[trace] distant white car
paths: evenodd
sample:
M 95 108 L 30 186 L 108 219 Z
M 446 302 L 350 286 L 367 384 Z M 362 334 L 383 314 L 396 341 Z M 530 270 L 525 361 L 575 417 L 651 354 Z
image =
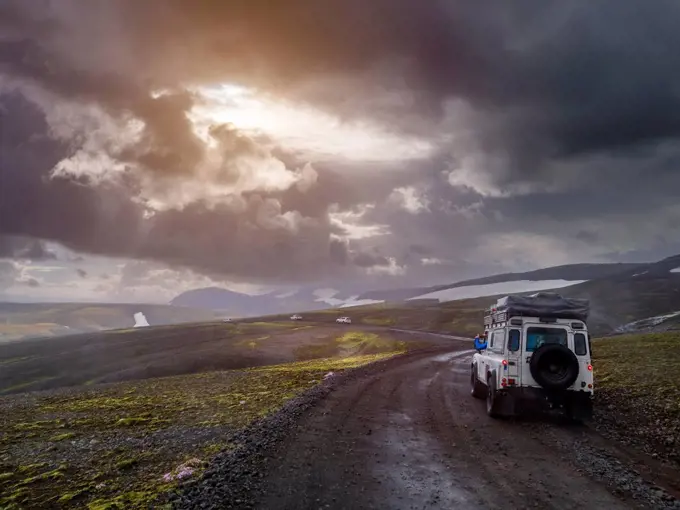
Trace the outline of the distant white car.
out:
M 221 321 L 224 323 L 231 323 L 232 321 L 232 319 L 230 318 L 226 318 Z
M 302 320 L 302 316 L 295 314 L 290 317 L 290 320 L 296 321 L 298 320 Z
M 339 323 L 351 324 L 352 320 L 348 317 L 344 316 L 345 317 L 340 317 L 336 319 L 336 322 Z

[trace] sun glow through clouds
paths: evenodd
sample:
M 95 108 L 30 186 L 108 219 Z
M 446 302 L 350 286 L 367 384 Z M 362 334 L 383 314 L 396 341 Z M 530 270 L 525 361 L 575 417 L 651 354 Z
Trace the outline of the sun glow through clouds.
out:
M 419 139 L 397 136 L 367 122 L 343 122 L 337 117 L 305 105 L 292 104 L 283 100 L 242 87 L 229 84 L 199 88 L 195 90 L 200 99 L 191 112 L 191 118 L 198 130 L 204 133 L 209 125 L 230 123 L 246 133 L 267 135 L 286 148 L 303 152 L 312 161 L 334 158 L 362 161 L 388 161 L 412 159 L 427 157 L 434 149 L 430 143 Z

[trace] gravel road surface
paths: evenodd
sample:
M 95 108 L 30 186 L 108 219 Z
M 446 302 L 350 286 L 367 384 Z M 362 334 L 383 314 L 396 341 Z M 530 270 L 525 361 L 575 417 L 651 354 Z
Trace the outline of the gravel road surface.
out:
M 580 509 L 680 508 L 673 486 L 657 487 L 646 480 L 664 481 L 652 470 L 643 473 L 615 447 L 586 427 L 565 424 L 555 419 L 529 420 L 493 420 L 485 415 L 484 403 L 469 396 L 470 343 L 451 341 L 446 349 L 411 354 L 384 363 L 380 368 L 349 379 L 290 405 L 267 425 L 272 434 L 261 428 L 247 441 L 251 450 L 220 460 L 204 480 L 194 485 L 175 501 L 182 508 L 335 509 L 513 509 L 517 508 Z

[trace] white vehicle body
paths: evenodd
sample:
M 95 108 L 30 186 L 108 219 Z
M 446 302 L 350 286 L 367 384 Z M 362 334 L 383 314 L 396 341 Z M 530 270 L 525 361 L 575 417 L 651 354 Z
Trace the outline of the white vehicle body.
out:
M 290 320 L 296 321 L 297 320 L 302 320 L 302 316 L 295 314 L 290 317 Z
M 351 322 L 352 322 L 350 318 L 345 316 L 346 317 L 340 317 L 336 319 L 337 324 L 338 323 L 342 323 L 351 324 Z
M 592 412 L 592 399 L 594 390 L 589 337 L 586 324 L 582 321 L 569 319 L 548 319 L 537 317 L 505 317 L 502 313 L 492 314 L 486 318 L 487 349 L 477 352 L 473 357 L 471 367 L 471 383 L 473 396 L 487 399 L 487 411 L 489 415 L 515 414 L 526 404 L 549 404 L 550 408 L 559 407 L 572 417 L 580 419 L 590 417 Z
M 232 322 L 232 319 L 228 318 L 226 318 L 221 321 L 224 323 L 228 323 Z

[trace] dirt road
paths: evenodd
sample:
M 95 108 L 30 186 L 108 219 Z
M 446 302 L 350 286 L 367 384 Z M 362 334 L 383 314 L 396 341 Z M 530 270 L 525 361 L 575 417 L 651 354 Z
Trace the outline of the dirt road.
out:
M 674 508 L 675 502 L 667 495 L 647 496 L 644 491 L 655 491 L 634 475 L 608 454 L 599 455 L 597 447 L 587 443 L 589 432 L 580 427 L 541 422 L 494 421 L 486 416 L 483 403 L 469 397 L 469 364 L 472 353 L 466 349 L 441 354 L 415 355 L 381 373 L 354 381 L 337 389 L 297 425 L 296 429 L 268 458 L 262 492 L 256 500 L 256 507 L 266 509 L 347 508 L 418 509 L 424 508 L 469 509 L 521 508 L 566 509 Z
M 225 508 L 290 509 L 516 509 L 680 509 L 680 473 L 648 457 L 622 449 L 585 426 L 568 425 L 555 419 L 493 420 L 486 415 L 484 403 L 469 396 L 470 341 L 461 342 L 452 337 L 437 334 L 437 346 L 398 357 L 324 383 L 234 441 L 244 447 L 217 460 L 203 480 L 191 484 L 174 499 L 175 507 L 188 509 Z M 401 332 L 405 334 L 424 335 L 419 332 Z

